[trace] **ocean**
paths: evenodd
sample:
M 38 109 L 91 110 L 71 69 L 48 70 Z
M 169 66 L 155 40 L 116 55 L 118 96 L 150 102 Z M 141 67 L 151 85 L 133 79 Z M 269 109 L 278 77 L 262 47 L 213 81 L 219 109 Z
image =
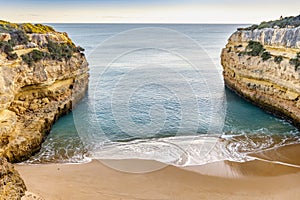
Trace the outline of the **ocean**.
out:
M 180 166 L 202 164 L 225 159 L 239 161 L 249 160 L 247 153 L 300 142 L 298 130 L 286 121 L 278 118 L 249 103 L 224 87 L 220 58 L 221 50 L 225 46 L 230 35 L 238 28 L 247 25 L 229 24 L 50 24 L 58 31 L 67 33 L 75 44 L 84 47 L 90 69 L 90 83 L 87 95 L 72 112 L 57 121 L 42 146 L 41 150 L 25 163 L 76 163 L 85 162 L 91 159 L 126 159 L 132 158 L 157 160 L 169 164 Z

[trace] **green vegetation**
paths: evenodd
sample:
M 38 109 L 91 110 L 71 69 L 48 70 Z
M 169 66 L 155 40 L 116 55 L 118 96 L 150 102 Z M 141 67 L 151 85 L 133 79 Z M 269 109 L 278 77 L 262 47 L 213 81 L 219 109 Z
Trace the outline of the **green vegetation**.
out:
M 45 25 L 40 24 L 22 23 L 21 24 L 11 23 L 6 21 L 0 20 L 0 32 L 4 32 L 9 33 L 12 31 L 17 30 L 23 31 L 25 33 L 39 33 L 43 34 L 44 33 L 55 32 L 55 31 L 52 27 Z
M 35 63 L 43 59 L 49 59 L 62 61 L 64 60 L 68 60 L 72 57 L 75 52 L 81 52 L 85 50 L 83 48 L 79 46 L 77 48 L 74 44 L 64 43 L 56 43 L 50 40 L 48 40 L 48 42 L 45 47 L 47 48 L 48 52 L 38 51 L 40 50 L 34 50 L 28 53 L 21 56 L 23 61 L 29 65 L 30 66 L 34 63 Z
M 13 48 L 14 46 L 22 44 L 27 44 L 28 42 L 28 38 L 26 34 L 23 31 L 19 30 L 15 30 L 10 32 L 11 39 L 8 41 L 0 41 L 0 51 L 6 53 L 9 60 L 12 60 L 18 58 L 17 54 L 13 53 L 12 54 Z
M 280 64 L 282 62 L 283 58 L 282 56 L 275 56 L 274 61 L 278 64 Z
M 285 28 L 289 26 L 297 27 L 300 26 L 300 15 L 299 15 L 295 17 L 292 16 L 290 17 L 281 18 L 283 17 L 279 18 L 281 19 L 265 22 L 260 23 L 262 24 L 257 25 L 255 24 L 249 27 L 243 28 L 238 28 L 238 30 L 251 30 L 267 28 L 274 28 L 278 27 L 281 28 Z
M 43 34 L 56 31 L 52 27 L 40 24 L 36 24 L 26 23 L 21 24 L 11 23 L 6 21 L 0 20 L 0 33 L 9 33 L 11 38 L 8 42 L 0 41 L 0 52 L 6 53 L 9 60 L 17 59 L 18 55 L 13 53 L 13 48 L 17 45 L 27 45 L 29 41 L 27 34 L 34 33 Z M 22 60 L 30 66 L 34 63 L 39 61 L 43 59 L 50 59 L 62 61 L 64 60 L 68 60 L 72 57 L 75 52 L 81 52 L 85 50 L 80 46 L 76 47 L 70 39 L 68 39 L 67 35 L 63 33 L 66 37 L 65 43 L 58 43 L 51 41 L 53 40 L 48 39 L 46 44 L 42 47 L 46 50 L 44 51 L 34 50 L 28 53 L 21 56 Z
M 6 21 L 0 20 L 0 32 L 4 32 L 7 33 L 11 30 L 15 30 L 18 29 L 18 25 L 14 23 L 11 23 Z
M 26 54 L 22 55 L 21 56 L 22 60 L 30 66 L 34 63 L 39 61 L 46 57 L 48 57 L 48 53 L 47 52 L 43 52 L 35 49 L 35 50 L 32 51 Z
M 6 21 L 0 20 L 0 32 L 5 33 L 9 33 L 11 37 L 11 42 L 12 46 L 19 45 L 26 45 L 28 42 L 28 36 L 25 34 L 32 33 L 40 33 L 40 34 L 52 32 L 56 31 L 52 28 L 52 27 L 40 24 L 33 24 L 27 23 L 21 24 L 11 23 Z
M 21 44 L 25 45 L 27 44 L 29 40 L 28 37 L 24 31 L 20 30 L 13 30 L 15 31 L 11 31 L 10 34 L 11 38 L 10 42 L 13 46 L 18 45 L 23 45 Z
M 249 41 L 247 46 L 245 50 L 245 52 L 247 55 L 254 56 L 258 56 L 262 54 L 265 50 L 263 47 L 263 45 L 259 42 L 253 41 Z
M 45 25 L 39 24 L 23 23 L 25 24 L 21 24 L 20 23 L 19 28 L 22 30 L 27 33 L 38 33 L 42 34 L 44 33 L 55 32 L 55 31 L 52 27 Z
M 86 50 L 80 46 L 77 46 L 76 48 L 76 52 L 84 52 Z
M 6 53 L 8 61 L 9 60 L 14 60 L 18 58 L 17 54 L 16 53 L 12 53 L 13 51 L 13 47 L 11 43 L 11 42 L 0 41 L 0 52 L 2 52 Z
M 2 41 L 0 41 L 0 50 L 3 52 L 7 53 L 13 51 L 13 48 L 10 42 Z
M 289 61 L 290 64 L 295 66 L 295 71 L 296 69 L 297 71 L 300 66 L 300 52 L 298 52 L 295 58 L 290 59 L 290 63 Z
M 266 51 L 264 51 L 261 56 L 263 61 L 265 61 L 271 58 L 272 57 L 270 53 Z
M 62 61 L 62 59 L 68 60 L 72 57 L 73 53 L 77 51 L 77 47 L 75 45 L 67 43 L 56 43 L 50 40 L 48 40 L 48 42 L 47 47 L 50 54 L 51 59 L 59 60 Z
M 249 41 L 247 46 L 246 47 L 245 51 L 241 52 L 239 52 L 238 56 L 246 55 L 253 56 L 261 56 L 262 60 L 265 61 L 271 58 L 272 56 L 269 52 L 264 49 L 263 45 L 259 42 L 253 41 Z
M 13 47 L 17 45 L 22 45 L 22 44 L 26 45 L 28 42 L 28 37 L 24 31 L 18 28 L 18 25 L 13 23 L 5 22 L 7 21 L 1 21 L 0 19 L 0 32 L 9 33 L 11 38 L 9 41 L 0 41 L 0 51 L 6 53 L 7 55 L 7 59 L 9 60 L 13 60 L 18 58 L 18 56 L 16 53 L 12 53 L 13 51 Z

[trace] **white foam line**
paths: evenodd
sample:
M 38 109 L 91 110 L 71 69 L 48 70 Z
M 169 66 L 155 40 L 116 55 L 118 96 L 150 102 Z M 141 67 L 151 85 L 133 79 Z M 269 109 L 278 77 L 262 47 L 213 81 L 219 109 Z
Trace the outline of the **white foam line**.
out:
M 300 169 L 300 166 L 298 165 L 296 165 L 288 163 L 277 161 L 273 161 L 264 159 L 251 156 L 246 156 L 252 158 L 253 158 L 253 159 L 262 161 L 274 164 L 278 164 L 291 167 L 298 168 Z

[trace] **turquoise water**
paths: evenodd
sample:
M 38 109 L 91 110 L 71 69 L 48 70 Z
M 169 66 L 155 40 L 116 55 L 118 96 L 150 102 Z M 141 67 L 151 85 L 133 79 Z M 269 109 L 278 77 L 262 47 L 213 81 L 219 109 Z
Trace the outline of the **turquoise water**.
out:
M 90 64 L 91 74 L 89 91 L 86 98 L 79 104 L 75 111 L 61 118 L 53 127 L 41 150 L 27 162 L 37 163 L 46 162 L 81 162 L 93 158 L 135 158 L 154 159 L 178 165 L 200 164 L 221 159 L 229 159 L 240 160 L 245 158 L 245 153 L 298 142 L 299 131 L 287 122 L 277 118 L 252 105 L 224 87 L 221 76 L 220 53 L 227 42 L 227 38 L 239 27 L 244 25 L 155 25 L 133 24 L 51 24 L 58 31 L 67 32 L 74 42 L 84 48 Z M 101 70 L 103 57 L 108 57 L 120 49 L 130 47 L 142 36 L 144 42 L 156 33 L 164 42 L 172 51 L 161 49 L 148 48 L 135 50 L 122 55 L 112 62 L 107 70 Z M 135 36 L 115 43 L 109 38 L 124 31 L 131 31 L 130 34 Z M 215 149 L 215 145 L 208 145 L 218 143 L 220 137 L 225 140 L 212 156 L 203 156 L 204 148 Z M 189 62 L 169 52 L 182 52 L 189 51 L 191 56 Z M 201 50 L 185 47 L 191 41 L 197 42 Z M 193 59 L 202 65 L 197 71 L 192 67 Z M 111 46 L 104 48 L 106 40 L 110 41 Z

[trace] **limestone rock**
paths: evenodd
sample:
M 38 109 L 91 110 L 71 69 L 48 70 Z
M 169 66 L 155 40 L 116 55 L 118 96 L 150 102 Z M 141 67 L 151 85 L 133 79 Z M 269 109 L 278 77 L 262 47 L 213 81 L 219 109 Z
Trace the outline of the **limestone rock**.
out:
M 296 69 L 294 65 L 290 64 L 290 59 L 296 57 L 296 53 L 300 52 L 300 27 L 295 28 L 269 28 L 252 30 L 240 30 L 232 34 L 226 46 L 223 50 L 221 56 L 221 62 L 224 70 L 223 74 L 226 86 L 248 100 L 261 107 L 277 115 L 285 118 L 292 122 L 298 127 L 300 127 L 300 69 Z M 272 55 L 270 59 L 263 61 L 261 56 L 250 56 L 242 53 L 250 40 L 260 42 L 267 51 Z M 282 61 L 278 63 L 274 60 L 276 56 L 282 56 Z
M 0 200 L 21 200 L 21 197 L 25 194 L 26 188 L 26 187 L 18 172 L 14 169 L 13 165 L 9 163 L 3 158 L 0 157 Z
M 8 33 L 0 33 L 0 41 L 5 41 L 6 42 L 10 40 L 11 38 L 10 34 Z
M 10 162 L 18 162 L 26 159 L 40 149 L 43 139 L 49 132 L 54 122 L 61 116 L 69 112 L 75 104 L 85 95 L 88 85 L 88 63 L 83 53 L 74 50 L 70 59 L 56 59 L 46 57 L 30 65 L 23 61 L 20 56 L 31 51 L 35 48 L 42 52 L 48 52 L 46 45 L 49 40 L 56 43 L 73 44 L 66 33 L 52 31 L 45 33 L 34 33 L 26 34 L 29 41 L 25 44 L 21 44 L 14 46 L 14 51 L 20 57 L 14 60 L 8 60 L 0 51 L 0 157 L 4 157 Z M 0 41 L 5 39 L 10 38 L 10 34 L 0 33 Z
M 290 48 L 295 48 L 299 49 L 300 47 L 300 26 L 296 28 L 280 28 L 276 29 L 270 28 L 261 29 L 249 30 L 238 31 L 233 34 L 229 39 L 229 42 L 234 43 L 241 43 L 250 41 L 250 40 L 259 42 L 263 44 L 263 45 L 267 45 L 275 47 Z

